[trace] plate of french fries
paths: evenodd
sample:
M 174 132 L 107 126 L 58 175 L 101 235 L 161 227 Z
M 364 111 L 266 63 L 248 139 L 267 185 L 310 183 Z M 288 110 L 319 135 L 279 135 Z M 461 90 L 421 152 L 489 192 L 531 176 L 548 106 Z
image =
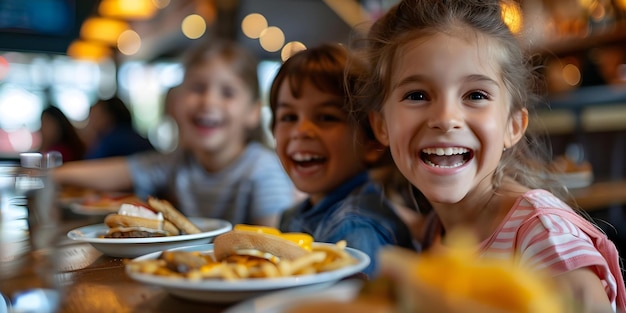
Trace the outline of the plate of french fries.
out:
M 327 243 L 313 243 L 311 253 L 294 260 L 281 260 L 279 264 L 255 257 L 238 257 L 228 260 L 216 261 L 213 254 L 213 244 L 208 244 L 182 247 L 148 254 L 134 259 L 126 264 L 126 272 L 132 279 L 147 284 L 162 287 L 173 296 L 194 301 L 230 303 L 280 290 L 296 287 L 311 286 L 327 287 L 344 278 L 357 274 L 369 265 L 370 259 L 368 255 L 358 250 L 346 246 L 344 240 L 335 244 Z

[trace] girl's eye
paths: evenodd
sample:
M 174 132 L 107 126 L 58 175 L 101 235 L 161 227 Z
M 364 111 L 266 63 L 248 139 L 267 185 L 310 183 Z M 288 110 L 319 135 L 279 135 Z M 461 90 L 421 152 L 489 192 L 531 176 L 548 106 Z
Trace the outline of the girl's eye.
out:
M 405 96 L 405 99 L 413 101 L 424 101 L 428 100 L 426 93 L 425 93 L 422 91 L 412 91 Z
M 487 100 L 489 99 L 488 94 L 482 91 L 476 91 L 472 92 L 466 97 L 470 100 Z

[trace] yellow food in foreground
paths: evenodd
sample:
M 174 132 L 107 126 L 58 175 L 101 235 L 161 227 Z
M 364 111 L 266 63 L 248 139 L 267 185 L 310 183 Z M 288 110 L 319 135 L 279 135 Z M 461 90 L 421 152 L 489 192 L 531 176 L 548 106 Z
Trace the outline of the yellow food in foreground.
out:
M 381 254 L 381 264 L 397 284 L 406 284 L 401 286 L 397 285 L 398 305 L 405 308 L 416 308 L 420 312 L 502 312 L 555 313 L 566 312 L 564 299 L 560 296 L 550 281 L 540 273 L 521 268 L 508 261 L 481 258 L 475 255 L 472 250 L 456 247 L 452 249 L 441 249 L 419 254 L 395 248 L 385 250 Z

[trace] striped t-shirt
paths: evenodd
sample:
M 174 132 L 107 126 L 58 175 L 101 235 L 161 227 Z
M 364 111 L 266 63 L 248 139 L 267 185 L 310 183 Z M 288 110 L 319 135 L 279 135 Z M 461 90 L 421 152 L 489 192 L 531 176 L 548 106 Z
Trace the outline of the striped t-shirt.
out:
M 620 267 L 619 256 L 614 244 L 599 230 L 589 222 L 577 214 L 566 204 L 549 192 L 544 190 L 531 190 L 518 199 L 513 207 L 493 235 L 481 243 L 479 250 L 482 256 L 503 259 L 514 259 L 522 266 L 538 270 L 548 270 L 554 276 L 580 268 L 587 267 L 595 273 L 601 280 L 614 309 L 619 308 L 619 312 L 626 312 L 626 296 L 624 292 L 624 283 Z

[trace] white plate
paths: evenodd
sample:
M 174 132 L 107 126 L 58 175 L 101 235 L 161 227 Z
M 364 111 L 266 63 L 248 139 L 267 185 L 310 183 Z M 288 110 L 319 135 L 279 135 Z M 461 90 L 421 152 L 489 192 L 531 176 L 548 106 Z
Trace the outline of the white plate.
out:
M 227 221 L 218 219 L 200 218 L 191 217 L 188 219 L 204 232 L 196 234 L 146 238 L 100 238 L 108 231 L 108 227 L 104 224 L 99 224 L 81 227 L 68 232 L 67 236 L 71 239 L 79 241 L 87 242 L 106 255 L 114 257 L 133 258 L 150 253 L 174 248 L 184 246 L 203 244 L 212 242 L 213 238 L 232 229 L 232 224 Z
M 321 288 L 318 286 L 308 286 L 295 288 L 276 292 L 244 301 L 228 309 L 223 313 L 280 313 L 300 305 L 306 305 L 307 302 L 326 301 L 333 301 L 348 302 L 355 299 L 363 285 L 362 281 L 353 279 L 340 282 L 328 288 Z
M 356 249 L 346 248 L 347 252 L 357 259 L 358 263 L 332 271 L 309 275 L 274 278 L 267 278 L 245 279 L 230 281 L 218 279 L 208 279 L 196 281 L 133 272 L 127 269 L 127 274 L 132 278 L 140 282 L 161 287 L 174 296 L 195 301 L 228 303 L 238 301 L 288 288 L 307 286 L 311 288 L 325 288 L 344 278 L 360 272 L 369 265 L 370 259 L 368 255 Z M 197 251 L 209 254 L 213 253 L 213 244 L 206 244 L 179 248 L 173 250 L 184 251 Z M 156 252 L 133 259 L 137 261 L 158 258 L 161 252 Z

